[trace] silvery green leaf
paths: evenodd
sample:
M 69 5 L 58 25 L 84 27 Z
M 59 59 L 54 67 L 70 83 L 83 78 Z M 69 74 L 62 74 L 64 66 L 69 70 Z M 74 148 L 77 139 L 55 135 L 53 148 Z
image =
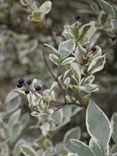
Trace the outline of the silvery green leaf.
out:
M 66 58 L 68 56 L 72 53 L 73 53 L 73 52 L 75 49 L 75 41 L 72 39 L 68 40 L 67 40 L 60 43 L 59 46 L 58 51 L 60 52 L 61 58 L 62 59 Z
M 31 0 L 20 0 L 21 4 L 25 6 L 28 6 L 31 2 Z
M 84 35 L 83 33 L 84 41 L 90 41 L 94 34 L 95 34 L 96 30 L 97 30 L 95 21 L 92 21 L 86 24 L 81 27 L 81 32 L 82 32 L 84 28 L 86 29 Z M 81 34 L 81 35 L 82 35 L 83 34 Z
M 76 59 L 80 65 L 81 63 L 82 65 L 82 60 L 84 56 L 86 53 L 86 49 L 81 46 L 81 44 L 79 44 L 76 49 L 75 51 L 75 55 Z
M 76 152 L 76 154 L 74 153 L 69 152 L 67 155 L 68 156 L 78 156 Z
M 37 156 L 36 153 L 33 148 L 27 145 L 22 145 L 21 148 L 20 148 L 22 153 L 26 156 Z
M 60 110 L 53 112 L 52 117 L 54 120 L 56 124 L 60 125 L 63 121 L 63 113 L 61 108 Z
M 52 2 L 49 0 L 45 1 L 39 8 L 39 11 L 43 14 L 45 15 L 49 13 L 51 10 L 52 6 Z
M 80 39 L 82 39 L 86 33 L 87 33 L 91 26 L 90 24 L 86 24 L 82 26 L 80 32 Z
M 117 153 L 113 153 L 115 154 L 112 154 L 112 156 L 117 156 Z
M 21 153 L 20 146 L 21 146 L 26 143 L 25 142 L 23 139 L 20 139 L 20 141 L 19 139 L 15 145 L 14 149 L 13 150 L 13 155 L 15 156 L 19 156 L 20 151 Z
M 98 23 L 99 21 L 100 26 L 102 26 L 107 22 L 108 18 L 108 14 L 103 11 L 101 11 L 98 18 Z
M 94 154 L 92 150 L 85 144 L 82 142 L 75 139 L 70 139 L 71 145 L 70 147 L 69 145 L 69 150 L 74 153 L 76 153 L 80 156 L 94 156 Z
M 14 91 L 9 92 L 7 96 L 6 95 L 5 103 L 7 106 L 7 112 L 9 113 L 15 110 L 20 106 L 21 102 L 21 98 L 17 92 L 13 90 Z
M 94 152 L 95 156 L 105 156 L 105 155 L 102 150 L 97 143 L 92 137 L 89 144 L 89 146 L 92 150 Z
M 101 8 L 108 14 L 113 15 L 111 16 L 115 16 L 115 13 L 113 8 L 112 5 L 111 5 L 107 2 L 104 0 L 99 0 L 98 3 L 99 3 Z
M 73 57 L 70 57 L 66 58 L 66 59 L 62 61 L 61 65 L 65 65 L 70 64 L 76 59 Z
M 105 55 L 101 56 L 100 56 L 94 59 L 93 59 L 88 68 L 88 72 L 92 74 L 93 74 L 103 69 L 104 67 L 104 66 L 106 59 Z
M 50 53 L 49 58 L 54 64 L 58 65 L 59 64 L 59 60 L 58 56 L 54 55 L 56 54 L 51 54 Z
M 86 124 L 88 132 L 92 138 L 96 140 L 97 142 L 97 143 L 105 153 L 108 152 L 106 153 L 110 152 L 107 150 L 109 149 L 108 146 L 111 136 L 111 126 L 109 121 L 107 117 L 101 109 L 92 101 L 90 101 L 90 103 L 87 109 L 86 114 Z
M 64 29 L 62 33 L 63 36 L 68 39 L 74 38 L 74 36 L 71 31 L 71 26 L 66 24 L 64 27 Z
M 66 105 L 61 109 L 63 110 L 63 114 L 64 118 L 68 117 L 69 115 L 69 118 L 72 114 L 72 106 Z
M 117 144 L 114 144 L 111 148 L 111 152 L 114 153 L 116 153 L 117 151 Z
M 64 139 L 64 141 L 63 141 L 67 149 L 69 150 L 69 146 L 73 146 L 70 141 L 70 139 L 78 139 L 79 140 L 81 135 L 81 131 L 79 127 L 76 127 L 71 129 L 65 134 Z
M 63 81 L 65 79 L 70 71 L 70 69 L 69 69 L 65 71 L 63 77 Z
M 111 122 L 113 132 L 112 133 L 112 137 L 116 144 L 117 142 L 117 113 L 114 113 L 112 117 Z
M 44 45 L 52 50 L 52 52 L 56 52 L 54 53 L 59 54 L 58 50 L 57 50 L 52 46 L 48 44 L 44 44 Z
M 78 86 L 79 89 L 87 93 L 95 92 L 99 90 L 98 86 L 95 84 L 85 84 L 81 86 Z
M 115 20 L 117 17 L 117 6 L 115 4 L 113 7 L 115 14 Z
M 89 76 L 81 81 L 84 81 L 82 83 L 84 84 L 82 85 L 88 84 L 92 84 L 95 78 L 95 76 L 93 75 L 91 75 Z
M 64 80 L 64 84 L 69 85 L 70 83 L 70 78 L 68 77 Z
M 46 136 L 48 133 L 50 129 L 50 124 L 48 122 L 44 122 L 46 123 L 43 123 L 40 127 L 41 130 L 43 135 Z
M 111 25 L 114 32 L 117 32 L 117 20 L 116 19 L 112 19 L 111 21 Z
M 71 70 L 75 76 L 75 79 L 76 77 L 78 84 L 81 80 L 81 73 L 80 68 L 78 63 L 72 62 L 71 65 Z
M 96 53 L 93 54 L 92 51 L 88 54 L 90 55 L 89 58 L 90 62 L 91 61 L 100 56 L 102 56 L 102 49 L 98 46 L 96 44 L 95 48 L 96 46 Z
M 21 113 L 21 109 L 19 109 L 11 115 L 8 122 L 9 127 L 12 128 L 13 125 L 17 123 L 20 117 Z
M 0 145 L 1 149 L 0 152 L 0 156 L 10 156 L 10 150 L 7 144 L 3 142 L 2 141 Z
M 8 140 L 9 140 L 10 144 L 14 143 L 17 139 L 21 133 L 22 132 L 22 128 L 23 128 L 21 124 L 22 123 L 17 122 L 19 123 L 14 124 L 11 129 L 10 132 L 10 136 Z

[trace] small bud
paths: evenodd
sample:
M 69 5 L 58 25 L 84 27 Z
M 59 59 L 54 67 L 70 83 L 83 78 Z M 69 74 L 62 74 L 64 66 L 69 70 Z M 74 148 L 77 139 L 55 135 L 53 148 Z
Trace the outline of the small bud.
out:
M 96 50 L 96 47 L 92 47 L 91 50 L 91 51 L 96 52 L 97 48 Z
M 29 94 L 30 92 L 27 88 L 25 91 L 25 94 Z
M 17 84 L 17 87 L 20 88 L 24 85 L 22 84 Z
M 81 19 L 79 15 L 75 17 L 75 21 L 76 19 L 77 21 Z
M 31 85 L 32 84 L 32 80 L 28 80 L 27 83 L 27 85 Z
M 38 85 L 38 86 L 35 87 L 36 92 L 37 91 L 39 91 L 43 88 L 42 87 Z
M 23 79 L 19 79 L 18 82 L 19 84 L 23 84 L 24 82 L 24 80 Z
M 116 40 L 116 36 L 112 36 L 111 38 L 113 42 Z

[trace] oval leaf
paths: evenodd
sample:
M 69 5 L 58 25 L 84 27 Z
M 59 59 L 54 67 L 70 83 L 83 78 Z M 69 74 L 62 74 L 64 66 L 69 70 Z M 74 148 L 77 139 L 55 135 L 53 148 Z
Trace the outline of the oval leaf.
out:
M 58 50 L 60 53 L 62 59 L 63 59 L 70 55 L 75 49 L 75 41 L 71 39 L 70 40 L 64 41 L 60 43 Z
M 117 142 L 117 113 L 114 113 L 112 117 L 111 122 L 113 132 L 112 133 L 112 137 L 116 144 Z
M 50 53 L 49 58 L 54 64 L 58 65 L 59 63 L 59 59 L 55 54 L 51 54 Z
M 76 153 L 80 156 L 94 156 L 93 152 L 91 150 L 87 145 L 82 142 L 75 139 L 71 139 L 70 141 L 72 142 L 70 143 L 74 145 L 70 147 L 69 147 L 72 152 L 75 153 Z
M 81 135 L 81 131 L 79 127 L 76 127 L 71 129 L 65 134 L 64 138 L 64 142 L 67 149 L 69 149 L 69 145 L 70 147 L 71 145 L 70 139 L 78 139 L 79 140 Z
M 94 59 L 90 64 L 88 68 L 88 72 L 92 74 L 93 74 L 103 69 L 104 67 L 105 62 L 106 60 L 105 55 L 101 56 L 100 56 Z
M 111 136 L 111 126 L 109 121 L 107 117 L 101 109 L 92 101 L 90 101 L 90 103 L 87 109 L 86 114 L 86 121 L 87 129 L 91 137 L 95 139 L 100 147 L 101 147 L 102 150 L 106 152 L 108 148 L 108 144 Z
M 66 59 L 62 61 L 61 65 L 65 65 L 70 64 L 76 59 L 73 57 L 70 57 L 66 58 Z
M 36 156 L 36 151 L 35 153 L 34 149 L 27 145 L 23 145 L 22 147 L 21 145 L 21 152 L 26 156 Z

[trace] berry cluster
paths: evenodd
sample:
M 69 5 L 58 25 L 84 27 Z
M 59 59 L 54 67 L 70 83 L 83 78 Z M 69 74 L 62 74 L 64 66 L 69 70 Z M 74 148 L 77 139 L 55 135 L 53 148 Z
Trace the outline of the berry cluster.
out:
M 31 89 L 30 86 L 32 84 L 32 80 L 28 80 L 26 83 L 24 80 L 25 79 L 19 79 L 17 82 L 17 88 L 20 88 L 25 87 L 23 88 L 26 95 L 30 93 L 31 92 L 33 91 Z M 35 87 L 35 91 L 39 91 L 43 88 L 39 85 L 38 85 Z

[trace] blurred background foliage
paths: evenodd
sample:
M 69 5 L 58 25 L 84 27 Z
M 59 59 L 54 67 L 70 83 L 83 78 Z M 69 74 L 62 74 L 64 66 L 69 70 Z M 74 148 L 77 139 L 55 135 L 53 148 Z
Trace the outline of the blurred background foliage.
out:
M 61 33 L 65 24 L 67 23 L 71 24 L 76 21 L 76 16 L 80 16 L 80 22 L 84 24 L 92 20 L 97 21 L 100 13 L 101 9 L 99 5 L 96 0 L 58 0 L 53 0 L 53 6 L 51 11 L 46 17 L 46 25 L 40 22 L 38 23 L 33 23 L 27 20 L 27 16 L 29 15 L 29 9 L 22 6 L 19 0 L 0 0 L 0 111 L 3 115 L 7 110 L 6 105 L 5 98 L 8 93 L 11 89 L 15 88 L 17 80 L 22 77 L 26 79 L 38 78 L 42 80 L 45 88 L 51 84 L 52 79 L 44 62 L 42 52 L 44 50 L 43 43 L 47 43 L 57 47 L 59 42 L 63 40 Z M 117 49 L 116 38 L 115 43 L 111 48 L 112 42 L 112 36 L 116 36 L 114 37 L 117 38 L 116 32 L 111 31 L 111 34 L 102 29 L 100 37 L 97 44 L 102 45 L 104 52 L 107 52 L 107 60 L 106 65 L 104 70 L 96 75 L 96 83 L 99 85 L 100 89 L 97 93 L 93 94 L 92 96 L 95 100 L 110 118 L 113 113 L 117 111 Z M 85 131 L 85 127 L 83 123 L 84 119 L 83 112 L 78 115 L 78 117 L 74 116 L 71 122 L 61 129 L 57 136 L 53 137 L 54 142 L 60 141 L 62 138 L 65 131 L 76 125 L 80 125 L 82 132 L 82 140 L 87 141 L 88 137 L 89 137 Z M 21 103 L 20 107 L 23 108 L 21 112 L 22 116 L 21 122 L 25 122 L 26 125 L 33 125 L 36 123 L 36 119 L 34 117 L 30 117 L 30 112 L 26 104 L 27 102 L 25 99 L 21 101 L 21 99 L 15 99 L 19 103 Z M 28 139 L 26 140 L 31 139 L 39 133 L 37 129 L 33 131 L 24 127 L 23 133 L 18 136 Z M 108 0 L 108 2 L 114 6 L 117 6 L 117 0 Z M 5 119 L 6 122 L 8 122 L 10 111 Z M 110 23 L 110 18 L 107 22 L 107 28 Z M 56 71 L 55 67 L 51 65 L 52 70 Z M 40 5 L 45 0 L 39 0 Z M 12 148 L 15 142 L 13 140 Z M 48 58 L 48 52 L 47 55 Z

